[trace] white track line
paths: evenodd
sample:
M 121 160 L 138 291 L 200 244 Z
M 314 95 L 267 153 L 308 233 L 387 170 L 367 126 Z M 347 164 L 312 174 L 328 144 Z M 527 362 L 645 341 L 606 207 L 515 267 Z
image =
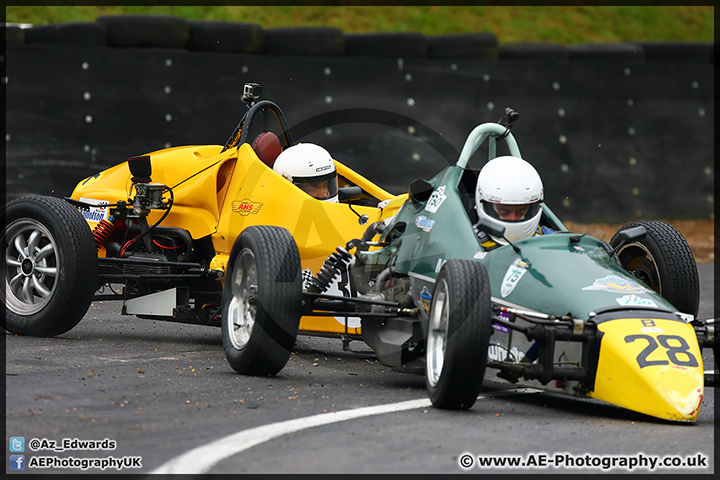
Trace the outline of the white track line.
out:
M 429 399 L 420 399 L 405 402 L 320 414 L 257 427 L 235 433 L 189 451 L 167 462 L 150 473 L 155 474 L 202 474 L 208 472 L 214 465 L 227 458 L 274 438 L 301 430 L 357 418 L 432 406 Z
M 238 432 L 191 450 L 170 460 L 151 472 L 151 474 L 194 474 L 198 475 L 206 473 L 215 465 L 223 460 L 274 438 L 306 429 L 358 418 L 421 408 L 431 407 L 430 399 L 419 399 L 398 403 L 367 407 L 357 409 L 325 413 L 261 426 Z M 517 394 L 542 392 L 532 388 L 518 388 L 509 392 L 503 391 L 487 394 L 486 396 L 495 396 L 504 392 Z M 479 396 L 482 400 L 485 396 Z

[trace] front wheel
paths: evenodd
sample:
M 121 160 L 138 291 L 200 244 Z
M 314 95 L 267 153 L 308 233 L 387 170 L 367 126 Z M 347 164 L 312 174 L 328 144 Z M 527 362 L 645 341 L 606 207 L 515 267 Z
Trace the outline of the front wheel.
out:
M 466 260 L 448 260 L 441 269 L 436 281 L 429 317 L 426 366 L 426 384 L 430 399 L 435 407 L 446 409 L 470 409 L 475 402 L 482 384 L 487 363 L 487 354 L 492 331 L 490 311 L 491 307 L 489 279 L 485 267 L 477 262 Z
M 6 309 L 3 327 L 10 332 L 23 335 L 42 336 L 52 336 L 62 334 L 73 328 L 83 317 L 88 309 L 98 285 L 98 269 L 97 250 L 88 224 L 77 210 L 62 199 L 43 196 L 25 196 L 9 202 L 2 212 L 6 223 L 0 241 L 3 257 L 1 288 L 0 294 Z
M 629 243 L 620 248 L 617 254 L 623 268 L 627 270 L 667 300 L 681 312 L 697 316 L 699 308 L 699 280 L 697 266 L 690 248 L 685 239 L 673 226 L 661 221 L 644 221 L 630 223 L 622 227 L 619 231 L 638 226 L 646 227 L 647 234 L 644 239 Z M 620 241 L 617 233 L 610 241 L 611 247 L 616 247 Z
M 291 235 L 286 229 L 268 226 L 255 226 L 245 229 L 237 239 L 232 249 L 222 297 L 222 340 L 227 359 L 232 368 L 239 373 L 250 375 L 274 375 L 284 367 L 290 356 L 297 334 L 302 308 L 302 291 L 300 259 L 297 247 Z

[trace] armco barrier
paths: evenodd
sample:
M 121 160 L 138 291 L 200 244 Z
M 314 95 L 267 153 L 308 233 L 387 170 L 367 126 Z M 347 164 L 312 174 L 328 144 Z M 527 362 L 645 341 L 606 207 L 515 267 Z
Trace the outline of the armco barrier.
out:
M 507 105 L 519 111 L 520 117 L 513 130 L 525 158 L 532 162 L 543 176 L 547 202 L 563 220 L 623 222 L 637 218 L 710 218 L 714 207 L 714 49 L 709 44 L 625 44 L 605 45 L 501 44 L 489 33 L 426 37 L 416 33 L 344 35 L 334 28 L 263 29 L 253 24 L 189 21 L 173 17 L 100 17 L 97 22 L 53 25 L 23 30 L 6 26 L 5 88 L 6 92 L 6 185 L 8 198 L 27 193 L 68 195 L 78 180 L 133 156 L 169 146 L 224 143 L 246 109 L 240 99 L 244 82 L 262 83 L 265 95 L 283 107 L 296 140 L 321 143 L 337 158 L 397 194 L 405 190 L 411 179 L 433 175 L 449 162 L 454 162 L 469 131 L 479 123 L 500 120 Z M 485 158 L 479 157 L 470 166 L 480 167 Z

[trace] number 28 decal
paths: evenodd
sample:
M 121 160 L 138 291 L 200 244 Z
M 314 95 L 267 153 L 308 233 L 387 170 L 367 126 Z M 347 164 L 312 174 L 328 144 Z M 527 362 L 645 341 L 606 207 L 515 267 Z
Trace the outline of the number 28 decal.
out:
M 689 351 L 689 346 L 683 337 L 675 335 L 657 335 L 657 341 L 653 336 L 646 334 L 635 334 L 624 337 L 625 343 L 632 343 L 638 340 L 645 340 L 648 344 L 640 353 L 636 358 L 641 369 L 650 366 L 668 365 L 670 363 L 675 365 L 687 367 L 698 367 L 698 360 Z M 657 360 L 648 360 L 648 356 L 659 347 L 658 343 L 667 350 L 666 351 L 668 360 L 663 359 Z

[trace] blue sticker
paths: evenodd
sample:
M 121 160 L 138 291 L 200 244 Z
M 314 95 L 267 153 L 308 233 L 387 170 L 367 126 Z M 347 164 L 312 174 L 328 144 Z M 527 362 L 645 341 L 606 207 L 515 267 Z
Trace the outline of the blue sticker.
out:
M 431 220 L 426 217 L 421 215 L 416 218 L 416 220 L 415 225 L 420 228 L 426 232 L 429 232 L 432 228 L 435 222 L 434 220 Z
M 425 286 L 424 286 L 421 292 L 420 297 L 424 307 L 425 307 L 426 313 L 429 313 L 430 308 L 432 300 L 432 297 L 429 292 L 427 287 Z

